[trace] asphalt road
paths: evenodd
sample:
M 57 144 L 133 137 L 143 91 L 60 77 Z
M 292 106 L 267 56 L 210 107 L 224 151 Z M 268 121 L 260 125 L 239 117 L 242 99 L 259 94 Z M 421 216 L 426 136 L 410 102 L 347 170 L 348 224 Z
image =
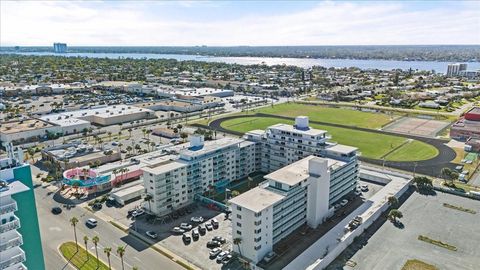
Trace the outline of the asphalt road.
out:
M 413 171 L 418 173 L 437 177 L 443 167 L 448 167 L 453 169 L 456 165 L 450 162 L 457 156 L 454 150 L 445 145 L 446 141 L 432 138 L 391 132 L 381 130 L 377 130 L 345 125 L 316 121 L 310 121 L 310 123 L 325 125 L 335 127 L 345 128 L 381 134 L 397 136 L 420 141 L 431 145 L 438 149 L 439 155 L 431 159 L 419 161 L 408 161 L 402 162 L 386 161 L 375 159 L 360 157 L 360 160 L 369 163 L 407 171 Z M 233 134 L 239 136 L 243 135 L 243 133 L 229 130 L 222 127 L 221 124 L 224 121 L 237 118 L 250 117 L 271 117 L 289 120 L 294 120 L 294 118 L 282 116 L 259 113 L 251 115 L 246 115 L 228 116 L 211 121 L 209 125 L 210 128 L 221 132 Z
M 46 265 L 46 269 L 52 270 L 61 269 L 75 269 L 69 266 L 58 251 L 58 247 L 64 242 L 69 241 L 74 241 L 73 229 L 69 222 L 70 217 L 76 216 L 79 220 L 77 227 L 77 235 L 79 242 L 83 246 L 83 238 L 86 234 L 90 239 L 97 234 L 100 239 L 99 248 L 99 258 L 106 262 L 107 258 L 103 252 L 103 248 L 107 246 L 112 248 L 111 261 L 113 269 L 121 269 L 121 263 L 120 259 L 116 254 L 116 250 L 118 246 L 127 246 L 124 259 L 125 265 L 125 269 L 130 269 L 135 266 L 142 270 L 160 269 L 183 270 L 184 268 L 149 247 L 143 242 L 134 237 L 124 233 L 110 224 L 98 219 L 98 227 L 89 230 L 85 225 L 85 221 L 89 218 L 95 218 L 94 215 L 85 209 L 78 206 L 69 210 L 63 208 L 63 212 L 59 215 L 53 215 L 50 211 L 52 207 L 58 205 L 52 198 L 53 194 L 46 188 L 40 186 L 35 189 L 35 193 L 40 226 L 43 250 Z M 94 254 L 93 244 L 90 241 L 90 251 Z

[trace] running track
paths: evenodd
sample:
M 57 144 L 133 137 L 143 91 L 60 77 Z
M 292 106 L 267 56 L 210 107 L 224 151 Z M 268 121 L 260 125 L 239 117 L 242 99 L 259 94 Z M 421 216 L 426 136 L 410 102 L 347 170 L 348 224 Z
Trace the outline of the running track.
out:
M 437 149 L 439 153 L 437 156 L 431 159 L 419 161 L 405 161 L 401 162 L 397 161 L 386 161 L 363 157 L 359 157 L 360 160 L 364 162 L 402 170 L 409 171 L 436 177 L 439 177 L 442 168 L 447 167 L 453 169 L 456 165 L 450 162 L 456 157 L 456 152 L 444 144 L 448 141 L 444 140 L 391 132 L 338 124 L 329 123 L 317 121 L 308 121 L 311 123 L 335 127 L 344 128 L 374 133 L 397 136 L 420 141 L 431 145 Z M 218 119 L 213 120 L 208 127 L 214 130 L 239 136 L 243 136 L 243 133 L 230 130 L 222 127 L 221 123 L 225 121 L 238 118 L 253 117 L 266 117 L 282 119 L 293 121 L 296 119 L 290 117 L 258 113 L 250 115 L 246 115 L 228 116 Z M 204 128 L 207 126 L 196 124 L 193 125 Z

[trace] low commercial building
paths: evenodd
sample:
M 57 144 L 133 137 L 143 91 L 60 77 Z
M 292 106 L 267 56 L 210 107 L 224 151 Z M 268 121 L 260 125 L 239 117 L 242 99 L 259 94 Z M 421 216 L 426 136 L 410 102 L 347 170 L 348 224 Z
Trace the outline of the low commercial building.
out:
M 469 111 L 461 118 L 451 126 L 450 133 L 450 137 L 454 139 L 462 140 L 466 140 L 472 137 L 480 137 L 480 107 L 475 107 Z
M 234 250 L 253 262 L 257 263 L 273 249 L 273 245 L 287 236 L 302 225 L 307 224 L 310 228 L 315 228 L 333 214 L 334 209 L 333 205 L 341 199 L 340 193 L 345 195 L 344 191 L 350 192 L 355 189 L 358 178 L 358 167 L 356 163 L 349 164 L 340 160 L 309 156 L 265 176 L 266 181 L 258 187 L 237 196 L 230 200 L 232 215 L 232 237 L 243 239 L 239 245 L 234 246 Z
M 203 87 L 205 88 L 186 88 L 176 89 L 168 88 L 158 89 L 158 95 L 160 96 L 167 97 L 186 96 L 190 96 L 197 97 L 206 96 L 225 97 L 234 96 L 234 91 L 229 89 L 221 89 L 209 88 Z
M 107 150 L 104 150 L 96 148 L 92 145 L 87 145 L 76 143 L 72 143 L 68 144 L 64 144 L 43 149 L 42 152 L 42 160 L 46 161 L 46 160 L 50 161 L 54 164 L 57 164 L 64 170 L 71 168 L 87 166 L 94 164 L 99 165 L 116 161 L 121 159 L 121 154 L 119 150 L 115 148 Z
M 60 125 L 68 126 L 69 131 L 75 129 L 80 132 L 84 128 L 86 123 L 81 121 L 72 121 L 72 119 L 78 119 L 87 121 L 90 123 L 105 126 L 117 124 L 155 117 L 155 113 L 151 110 L 127 105 L 114 105 L 112 106 L 108 106 L 83 110 L 72 111 L 46 115 L 41 117 L 42 120 L 54 123 Z
M 15 144 L 20 143 L 32 141 L 37 141 L 48 136 L 48 134 L 53 134 L 62 133 L 62 128 L 59 126 L 44 120 L 40 119 L 30 118 L 25 119 L 9 121 L 0 123 L 0 140 L 3 144 L 11 142 Z

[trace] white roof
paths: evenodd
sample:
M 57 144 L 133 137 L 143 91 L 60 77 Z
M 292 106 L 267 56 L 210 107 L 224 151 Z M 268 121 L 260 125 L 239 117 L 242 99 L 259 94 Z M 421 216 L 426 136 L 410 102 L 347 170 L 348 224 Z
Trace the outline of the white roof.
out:
M 282 200 L 284 196 L 274 192 L 265 189 L 260 187 L 255 188 L 250 190 L 229 200 L 230 203 L 237 205 L 250 210 L 257 213 L 269 207 Z
M 335 145 L 326 149 L 328 151 L 336 152 L 339 153 L 344 154 L 348 154 L 350 153 L 358 150 L 358 148 L 350 146 L 340 144 L 336 144 L 338 145 Z
M 0 198 L 3 197 L 8 196 L 29 190 L 29 188 L 21 182 L 17 180 L 18 181 L 14 181 L 8 184 L 7 185 L 8 189 L 3 191 L 0 191 Z
M 288 132 L 293 132 L 307 135 L 312 136 L 316 136 L 325 134 L 328 131 L 311 128 L 309 128 L 304 130 L 295 128 L 295 126 L 287 124 L 277 124 L 269 127 L 267 128 L 270 129 L 275 129 Z

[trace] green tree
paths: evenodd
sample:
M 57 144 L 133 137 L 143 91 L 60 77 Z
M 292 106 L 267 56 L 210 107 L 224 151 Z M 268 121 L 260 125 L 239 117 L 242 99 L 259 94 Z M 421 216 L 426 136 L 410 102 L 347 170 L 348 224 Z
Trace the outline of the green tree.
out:
M 78 253 L 78 244 L 76 230 L 76 226 L 79 221 L 76 217 L 72 217 L 70 220 L 71 226 L 73 226 L 74 232 L 75 242 L 76 246 L 76 250 Z
M 124 261 L 123 259 L 125 254 L 126 248 L 122 246 L 118 246 L 120 247 L 117 247 L 117 253 L 121 260 L 122 268 L 122 270 L 124 270 Z
M 242 239 L 237 237 L 238 238 L 234 238 L 233 240 L 233 244 L 238 246 L 240 256 L 241 254 L 242 256 L 240 245 L 242 243 Z
M 395 223 L 397 222 L 397 218 L 402 218 L 403 216 L 402 212 L 397 209 L 393 209 L 389 211 L 388 218 Z
M 85 251 L 87 259 L 88 262 L 89 259 L 88 248 L 87 243 L 88 245 L 88 240 L 89 240 L 88 236 L 84 236 L 83 238 L 85 246 Z
M 388 202 L 391 207 L 397 207 L 398 203 L 399 203 L 398 199 L 394 196 L 389 196 L 388 198 Z
M 108 265 L 109 269 L 111 269 L 110 255 L 111 255 L 112 248 L 110 247 L 105 247 L 104 250 L 103 250 L 107 257 Z
M 97 262 L 97 270 L 99 267 L 99 263 L 98 250 L 98 246 L 99 240 L 100 240 L 98 236 L 94 236 L 92 239 L 92 241 L 95 247 L 95 250 Z
M 149 212 L 151 212 L 151 201 L 153 200 L 153 196 L 147 193 L 145 197 L 144 196 L 144 201 L 148 202 L 149 208 Z

